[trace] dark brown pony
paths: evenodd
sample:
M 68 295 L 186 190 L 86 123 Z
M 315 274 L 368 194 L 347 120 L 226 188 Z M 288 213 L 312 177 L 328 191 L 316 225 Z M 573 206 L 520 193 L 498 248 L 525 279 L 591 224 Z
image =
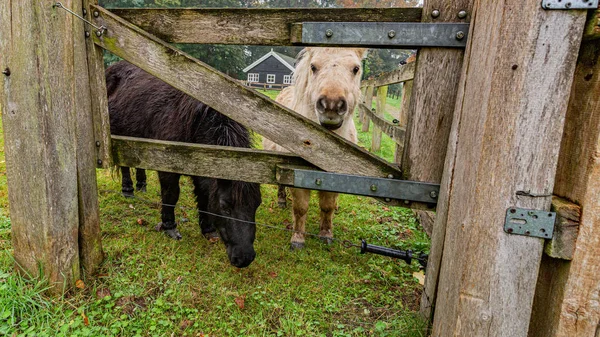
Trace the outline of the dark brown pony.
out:
M 251 139 L 247 129 L 208 106 L 176 89 L 129 63 L 122 61 L 113 65 L 106 70 L 106 78 L 110 116 L 111 133 L 117 135 L 192 143 L 240 147 L 251 147 Z M 217 231 L 226 246 L 229 259 L 232 265 L 242 268 L 247 266 L 256 258 L 253 244 L 255 237 L 255 214 L 261 200 L 259 184 L 191 176 L 199 214 L 199 223 L 202 233 L 208 238 L 216 236 Z M 162 204 L 160 229 L 176 240 L 182 238 L 176 227 L 174 207 L 178 200 L 180 192 L 179 182 L 181 174 L 166 172 L 158 172 L 161 189 Z M 122 191 L 125 196 L 133 196 L 134 192 L 132 179 L 128 167 L 122 167 Z M 137 191 L 144 191 L 146 186 L 146 177 L 144 169 L 137 169 Z M 203 211 L 221 215 L 221 217 L 205 213 Z

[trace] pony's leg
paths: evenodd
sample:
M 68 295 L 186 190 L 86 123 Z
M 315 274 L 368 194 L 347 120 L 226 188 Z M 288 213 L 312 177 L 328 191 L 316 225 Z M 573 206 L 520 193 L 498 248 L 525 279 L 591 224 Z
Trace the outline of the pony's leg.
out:
M 321 211 L 320 216 L 320 231 L 319 235 L 324 242 L 328 244 L 332 244 L 333 232 L 333 218 L 334 212 L 337 208 L 337 201 L 338 193 L 319 191 L 319 203 Z
M 180 192 L 179 182 L 180 174 L 164 172 L 158 172 L 161 189 L 162 206 L 161 211 L 161 216 L 162 222 L 155 229 L 163 231 L 172 238 L 178 240 L 183 238 L 176 228 L 177 224 L 175 221 L 175 206 L 178 200 Z
M 121 171 L 122 181 L 122 195 L 125 197 L 130 198 L 134 196 L 134 193 L 133 182 L 131 178 L 130 169 L 129 167 L 120 167 Z
M 294 226 L 294 232 L 291 239 L 291 250 L 304 248 L 305 239 L 304 235 L 311 190 L 302 189 L 290 188 L 291 193 L 292 197 L 292 211 Z
M 285 186 L 279 185 L 278 188 L 278 206 L 281 208 L 286 208 L 287 204 L 287 197 L 286 190 Z
M 146 173 L 145 169 L 142 169 L 136 168 L 136 190 L 142 192 L 146 192 L 146 188 L 147 184 L 146 179 L 147 181 Z
M 212 223 L 209 221 L 210 217 L 204 212 L 208 211 L 209 193 L 207 189 L 203 186 L 202 181 L 208 178 L 204 178 L 193 176 L 192 179 L 194 187 L 194 193 L 196 197 L 198 213 L 199 223 L 200 228 L 202 233 L 205 238 L 212 242 L 219 238 L 218 234 Z

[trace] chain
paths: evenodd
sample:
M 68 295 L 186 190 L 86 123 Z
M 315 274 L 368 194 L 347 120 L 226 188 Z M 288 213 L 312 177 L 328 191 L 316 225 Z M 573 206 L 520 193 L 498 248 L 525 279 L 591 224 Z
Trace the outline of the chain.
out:
M 56 2 L 53 6 L 54 7 L 60 8 L 64 10 L 83 21 L 97 30 L 97 36 L 101 36 L 106 30 L 107 29 L 104 25 L 99 27 L 95 25 L 91 22 L 82 17 L 71 10 L 67 8 L 60 2 Z

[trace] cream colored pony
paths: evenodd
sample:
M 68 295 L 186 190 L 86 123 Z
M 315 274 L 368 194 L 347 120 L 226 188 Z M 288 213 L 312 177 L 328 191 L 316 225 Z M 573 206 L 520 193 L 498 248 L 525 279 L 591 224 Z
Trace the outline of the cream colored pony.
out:
M 352 116 L 355 107 L 361 98 L 360 84 L 362 73 L 361 61 L 367 50 L 360 48 L 306 48 L 299 53 L 294 74 L 294 85 L 283 90 L 276 99 L 277 102 L 316 122 L 335 133 L 354 143 L 357 143 L 357 132 Z M 305 240 L 304 233 L 311 190 L 291 188 L 293 210 L 294 232 L 291 241 L 292 249 L 303 248 Z M 337 193 L 319 191 L 319 204 L 321 209 L 320 220 L 320 236 L 329 243 L 333 235 L 333 214 L 336 209 Z M 286 151 L 285 149 L 265 138 L 262 145 L 268 150 Z M 280 206 L 285 207 L 285 188 L 279 187 L 278 200 Z

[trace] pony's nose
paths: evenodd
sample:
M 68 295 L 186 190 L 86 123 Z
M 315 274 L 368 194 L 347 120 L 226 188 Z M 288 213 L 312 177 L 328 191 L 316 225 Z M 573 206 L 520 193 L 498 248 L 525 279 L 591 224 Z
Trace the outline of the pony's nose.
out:
M 337 97 L 333 98 L 328 96 L 322 95 L 317 101 L 317 109 L 320 113 L 333 112 L 341 115 L 347 112 L 347 103 L 344 97 Z
M 240 254 L 238 255 L 234 253 L 230 258 L 230 263 L 234 266 L 239 268 L 243 268 L 248 266 L 254 261 L 256 254 L 254 250 L 251 250 L 253 251 L 244 254 Z

